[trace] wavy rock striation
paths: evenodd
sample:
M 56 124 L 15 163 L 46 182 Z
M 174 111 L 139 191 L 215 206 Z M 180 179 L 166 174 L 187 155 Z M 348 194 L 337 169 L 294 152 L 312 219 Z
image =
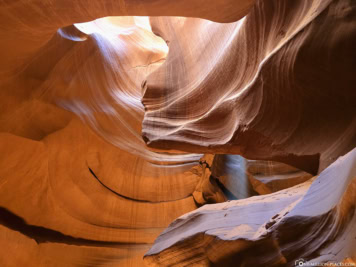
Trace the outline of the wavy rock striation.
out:
M 144 266 L 143 257 L 159 234 L 175 219 L 184 214 L 160 236 L 144 260 L 147 264 L 169 265 L 180 264 L 261 266 L 290 265 L 298 256 L 310 260 L 355 260 L 354 197 L 355 151 L 329 166 L 340 156 L 354 148 L 356 143 L 355 76 L 355 6 L 353 1 L 209 0 L 68 1 L 48 0 L 2 0 L 0 4 L 0 244 L 0 266 Z M 281 161 L 313 174 L 324 170 L 312 183 L 311 176 L 284 164 L 267 162 L 260 159 Z M 247 198 L 215 205 L 204 205 L 232 199 L 228 191 L 236 198 Z M 258 161 L 249 161 L 233 154 L 239 154 Z M 110 17 L 106 16 L 160 16 L 156 17 Z M 201 209 L 189 214 L 203 204 Z
M 356 8 L 352 1 L 280 1 L 258 1 L 246 17 L 237 22 L 229 24 L 219 24 L 199 19 L 181 18 L 151 18 L 153 31 L 168 42 L 170 51 L 165 63 L 148 77 L 144 86 L 145 92 L 143 100 L 146 110 L 143 125 L 143 136 L 149 146 L 164 149 L 177 149 L 194 152 L 240 154 L 248 158 L 280 161 L 315 174 L 352 149 L 355 145 L 356 128 L 355 83 L 355 46 L 356 42 L 355 21 Z
M 355 204 L 356 168 L 356 148 L 345 156 L 339 159 L 314 179 L 287 189 L 271 194 L 218 204 L 208 205 L 186 214 L 175 221 L 161 234 L 145 257 L 146 263 L 152 266 L 295 266 L 295 261 L 302 259 L 306 261 L 321 263 L 332 262 L 340 262 L 346 258 L 354 258 L 356 254 Z
M 141 81 L 145 75 L 161 64 L 167 53 L 167 44 L 133 18 L 123 19 L 103 19 L 89 24 L 60 28 L 28 62 L 23 58 L 22 70 L 1 81 L 0 145 L 1 157 L 0 166 L 0 266 L 93 266 L 97 265 L 142 266 L 142 258 L 160 232 L 175 218 L 197 207 L 192 195 L 204 171 L 198 161 L 201 155 L 178 153 L 172 155 L 157 153 L 146 148 L 140 134 L 144 110 L 141 101 Z M 89 35 L 77 29 L 92 30 Z

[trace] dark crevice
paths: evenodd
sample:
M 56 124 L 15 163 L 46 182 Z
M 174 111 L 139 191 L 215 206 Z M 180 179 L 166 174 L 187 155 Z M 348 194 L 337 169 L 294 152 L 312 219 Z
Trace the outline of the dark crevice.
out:
M 107 186 L 102 182 L 100 180 L 89 166 L 88 168 L 90 172 L 100 184 L 113 193 L 118 196 L 127 200 L 138 202 L 142 202 L 149 203 L 149 201 L 145 200 L 140 200 L 131 198 L 120 194 L 113 190 Z
M 199 163 L 201 166 L 205 165 L 207 169 L 208 168 L 211 172 L 211 167 L 208 162 L 204 160 L 205 161 L 199 161 Z
M 127 200 L 136 202 L 147 203 L 155 204 L 160 203 L 172 202 L 182 200 L 191 196 L 193 195 L 191 194 L 190 194 L 182 198 L 175 199 L 166 201 L 159 201 L 155 202 L 147 200 L 136 199 L 125 196 L 118 193 L 107 186 L 101 181 L 90 167 L 88 167 L 89 170 L 92 175 L 101 185 L 114 194 L 119 197 Z
M 121 245 L 131 246 L 136 244 L 129 243 L 115 242 L 99 241 L 81 238 L 77 238 L 69 235 L 66 235 L 58 231 L 46 228 L 41 226 L 37 226 L 28 224 L 23 218 L 15 214 L 4 207 L 0 207 L 0 224 L 12 230 L 19 232 L 24 235 L 36 241 L 37 244 L 46 243 L 61 243 L 69 245 L 94 246 L 107 247 L 111 247 Z
M 217 185 L 221 190 L 224 194 L 228 200 L 236 200 L 238 199 L 230 190 L 225 187 L 223 183 L 221 183 L 219 179 L 212 176 L 211 176 L 215 181 Z

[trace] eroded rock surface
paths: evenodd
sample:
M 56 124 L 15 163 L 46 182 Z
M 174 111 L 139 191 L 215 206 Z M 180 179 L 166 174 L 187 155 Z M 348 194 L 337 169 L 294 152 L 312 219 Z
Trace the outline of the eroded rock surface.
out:
M 72 26 L 62 28 L 50 38 L 28 62 L 22 58 L 23 70 L 1 81 L 1 95 L 0 176 L 0 266 L 143 266 L 142 258 L 160 232 L 175 218 L 197 207 L 192 196 L 203 173 L 199 160 L 201 155 L 178 153 L 173 154 L 157 153 L 146 148 L 140 134 L 144 111 L 141 101 L 141 82 L 146 75 L 164 61 L 168 49 L 163 40 L 156 36 L 133 18 L 110 18 L 79 26 L 83 30 L 93 30 L 89 35 Z M 14 45 L 19 41 L 15 37 L 9 45 Z M 33 43 L 42 41 L 33 37 Z M 114 27 L 114 32 L 106 30 Z
M 209 0 L 149 1 L 112 1 L 0 0 L 0 250 L 0 266 L 144 266 L 143 255 L 151 248 L 144 262 L 161 266 L 176 264 L 271 266 L 290 263 L 298 256 L 321 261 L 340 260 L 355 261 L 354 196 L 355 151 L 329 166 L 339 157 L 355 147 L 355 20 L 354 1 Z M 311 176 L 284 164 L 261 160 L 278 160 L 313 174 L 325 170 L 314 180 L 308 180 Z M 205 205 L 230 199 L 228 192 L 242 200 L 213 205 Z M 157 240 L 151 249 L 154 240 L 173 220 L 182 215 Z M 160 16 L 158 17 L 107 17 L 107 16 Z M 233 154 L 239 154 L 256 161 L 246 160 Z M 189 214 L 203 204 L 201 209 Z
M 271 194 L 223 203 L 204 206 L 177 219 L 161 234 L 145 257 L 145 262 L 153 266 L 187 266 L 191 265 L 204 266 L 295 266 L 295 261 L 299 259 L 316 262 L 340 262 L 347 258 L 354 258 L 356 254 L 355 209 L 356 161 L 356 148 L 331 165 L 315 178 L 299 185 Z
M 260 194 L 269 194 L 284 189 L 288 188 L 306 181 L 312 178 L 312 175 L 288 165 L 278 162 L 255 160 L 247 160 L 240 156 L 236 155 L 216 155 L 212 164 L 212 168 L 211 175 L 216 179 L 218 184 L 223 190 L 228 199 L 233 200 L 246 198 Z
M 170 52 L 165 63 L 147 78 L 143 102 L 147 110 L 143 124 L 143 134 L 148 145 L 152 147 L 198 152 L 233 154 L 240 154 L 248 158 L 281 161 L 314 174 L 322 170 L 339 157 L 352 149 L 355 145 L 356 128 L 355 83 L 355 56 L 356 32 L 355 21 L 356 7 L 352 1 L 280 1 L 258 1 L 249 13 L 240 21 L 229 24 L 218 24 L 203 20 L 186 18 L 155 18 L 151 20 L 153 31 L 169 42 Z

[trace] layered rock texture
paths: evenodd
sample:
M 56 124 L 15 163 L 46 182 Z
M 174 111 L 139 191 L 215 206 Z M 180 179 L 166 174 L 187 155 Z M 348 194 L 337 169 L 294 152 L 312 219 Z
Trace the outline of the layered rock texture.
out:
M 147 254 L 145 260 L 153 266 L 294 266 L 298 259 L 316 263 L 327 262 L 342 262 L 345 258 L 356 258 L 355 199 L 356 171 L 356 148 L 353 151 L 338 160 L 316 177 L 304 183 L 271 194 L 206 206 L 180 217 L 169 226 L 160 236 Z
M 161 148 L 174 148 L 197 152 L 216 152 L 228 154 L 241 154 L 248 158 L 278 160 L 315 174 L 327 166 L 339 156 L 351 150 L 355 144 L 356 110 L 355 100 L 356 96 L 354 71 L 355 67 L 355 4 L 351 1 L 258 1 L 247 16 L 235 23 L 227 24 L 218 24 L 196 19 L 166 18 L 152 19 L 152 27 L 155 32 L 169 42 L 170 52 L 164 65 L 147 78 L 143 100 L 147 110 L 143 124 L 143 134 L 149 146 Z
M 356 157 L 356 3 L 352 0 L 188 0 L 166 1 L 160 0 L 118 1 L 0 0 L 0 266 L 227 266 L 294 266 L 295 260 L 354 263 L 356 259 L 355 199 Z

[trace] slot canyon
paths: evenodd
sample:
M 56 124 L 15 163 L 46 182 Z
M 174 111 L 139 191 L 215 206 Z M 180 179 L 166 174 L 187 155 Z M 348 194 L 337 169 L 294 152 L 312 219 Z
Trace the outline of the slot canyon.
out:
M 231 267 L 356 266 L 356 0 L 27 0 L 0 0 L 0 267 L 106 267 L 183 266 Z

